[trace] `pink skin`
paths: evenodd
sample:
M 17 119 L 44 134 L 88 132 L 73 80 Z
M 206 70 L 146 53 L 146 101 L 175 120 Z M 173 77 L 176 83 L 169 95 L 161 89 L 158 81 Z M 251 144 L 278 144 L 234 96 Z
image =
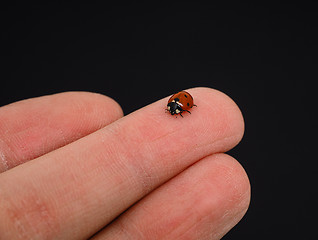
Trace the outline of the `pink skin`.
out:
M 124 117 L 118 104 L 109 98 L 89 93 L 66 93 L 23 101 L 0 108 L 0 168 L 2 172 L 0 176 L 0 227 L 1 239 L 86 239 L 94 235 L 94 239 L 219 239 L 237 223 L 247 210 L 250 197 L 250 185 L 245 172 L 237 161 L 225 154 L 220 154 L 236 146 L 243 136 L 244 124 L 240 111 L 232 100 L 218 91 L 206 88 L 195 88 L 189 90 L 197 106 L 191 113 L 177 119 L 164 111 L 168 98 L 156 102 Z
M 70 92 L 20 101 L 0 108 L 0 173 L 15 166 L 37 157 L 65 145 L 89 134 L 105 126 L 123 116 L 123 114 L 118 104 L 109 98 L 98 94 L 79 92 Z

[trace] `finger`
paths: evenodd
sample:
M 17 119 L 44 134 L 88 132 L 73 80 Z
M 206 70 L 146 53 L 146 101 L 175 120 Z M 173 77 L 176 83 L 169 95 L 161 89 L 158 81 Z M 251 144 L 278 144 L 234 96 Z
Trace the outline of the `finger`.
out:
M 110 98 L 98 94 L 83 92 L 67 92 L 53 95 L 30 99 L 14 103 L 0 108 L 0 172 L 5 171 L 15 166 L 42 155 L 67 144 L 92 132 L 116 120 L 122 116 L 122 111 L 118 104 Z
M 206 88 L 196 88 L 188 91 L 193 95 L 197 108 L 192 109 L 192 114 L 184 115 L 184 118 L 176 118 L 164 112 L 168 98 L 158 101 L 115 122 L 96 132 L 58 150 L 1 174 L 2 190 L 1 194 L 6 201 L 0 207 L 9 209 L 10 214 L 0 214 L 0 221 L 8 222 L 7 233 L 22 232 L 26 237 L 39 232 L 43 238 L 57 234 L 60 239 L 64 239 L 89 237 L 111 221 L 128 207 L 160 185 L 176 175 L 200 159 L 210 154 L 229 150 L 239 142 L 243 134 L 244 125 L 240 111 L 232 100 L 220 92 Z M 18 232 L 16 222 L 23 226 Z
M 244 170 L 237 161 L 225 154 L 215 154 L 201 160 L 147 196 L 127 211 L 93 238 L 94 240 L 121 239 L 205 239 L 219 239 L 235 225 L 244 215 L 248 207 L 250 199 L 250 185 L 246 174 Z

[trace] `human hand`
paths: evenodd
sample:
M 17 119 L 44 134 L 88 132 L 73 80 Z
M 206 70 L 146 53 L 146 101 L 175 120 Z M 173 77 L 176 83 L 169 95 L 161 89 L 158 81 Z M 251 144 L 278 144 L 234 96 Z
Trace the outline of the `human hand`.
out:
M 245 172 L 238 162 L 224 153 L 232 148 L 241 140 L 244 129 L 243 119 L 239 110 L 233 101 L 218 91 L 206 88 L 195 88 L 189 90 L 197 106 L 190 114 L 185 113 L 184 118 L 172 116 L 165 111 L 168 98 L 160 100 L 124 117 L 118 104 L 109 98 L 98 94 L 73 92 L 59 94 L 26 100 L 0 107 L 0 239 L 91 239 L 219 239 L 241 219 L 248 207 L 250 196 L 250 185 Z

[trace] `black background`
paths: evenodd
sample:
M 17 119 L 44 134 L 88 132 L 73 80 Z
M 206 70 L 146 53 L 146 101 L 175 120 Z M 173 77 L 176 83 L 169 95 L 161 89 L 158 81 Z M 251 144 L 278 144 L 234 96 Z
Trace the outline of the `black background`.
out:
M 1 8 L 1 49 L 0 106 L 22 99 L 71 90 L 80 90 L 97 92 L 110 96 L 119 102 L 126 114 L 179 90 L 199 86 L 207 86 L 223 91 L 236 101 L 243 113 L 246 124 L 246 131 L 243 141 L 229 153 L 237 158 L 247 171 L 252 185 L 251 205 L 245 217 L 224 239 L 278 239 L 294 237 L 298 239 L 314 239 L 315 222 L 310 219 L 314 214 L 317 168 L 314 144 L 318 140 L 313 130 L 317 130 L 314 114 L 317 110 L 315 99 L 317 72 L 317 9 L 314 5 L 284 4 L 249 4 L 225 2 L 219 3 L 204 3 L 196 1 L 144 3 L 125 3 L 99 4 L 92 1 L 88 4 L 57 2 L 30 3 L 12 1 Z

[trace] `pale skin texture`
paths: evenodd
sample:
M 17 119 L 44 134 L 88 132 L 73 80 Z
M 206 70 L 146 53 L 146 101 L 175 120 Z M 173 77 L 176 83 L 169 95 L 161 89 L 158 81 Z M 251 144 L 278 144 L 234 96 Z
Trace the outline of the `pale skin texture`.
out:
M 195 88 L 186 90 L 192 95 L 197 106 L 191 109 L 191 114 L 185 113 L 184 118 L 171 116 L 165 110 L 169 96 L 124 117 L 121 108 L 114 100 L 102 95 L 79 92 L 64 93 L 17 102 L 0 108 L 0 239 L 177 239 L 220 239 L 242 218 L 248 207 L 250 199 L 250 185 L 245 171 L 235 159 L 224 153 L 237 145 L 243 136 L 244 126 L 242 115 L 235 103 L 221 92 L 207 88 Z

